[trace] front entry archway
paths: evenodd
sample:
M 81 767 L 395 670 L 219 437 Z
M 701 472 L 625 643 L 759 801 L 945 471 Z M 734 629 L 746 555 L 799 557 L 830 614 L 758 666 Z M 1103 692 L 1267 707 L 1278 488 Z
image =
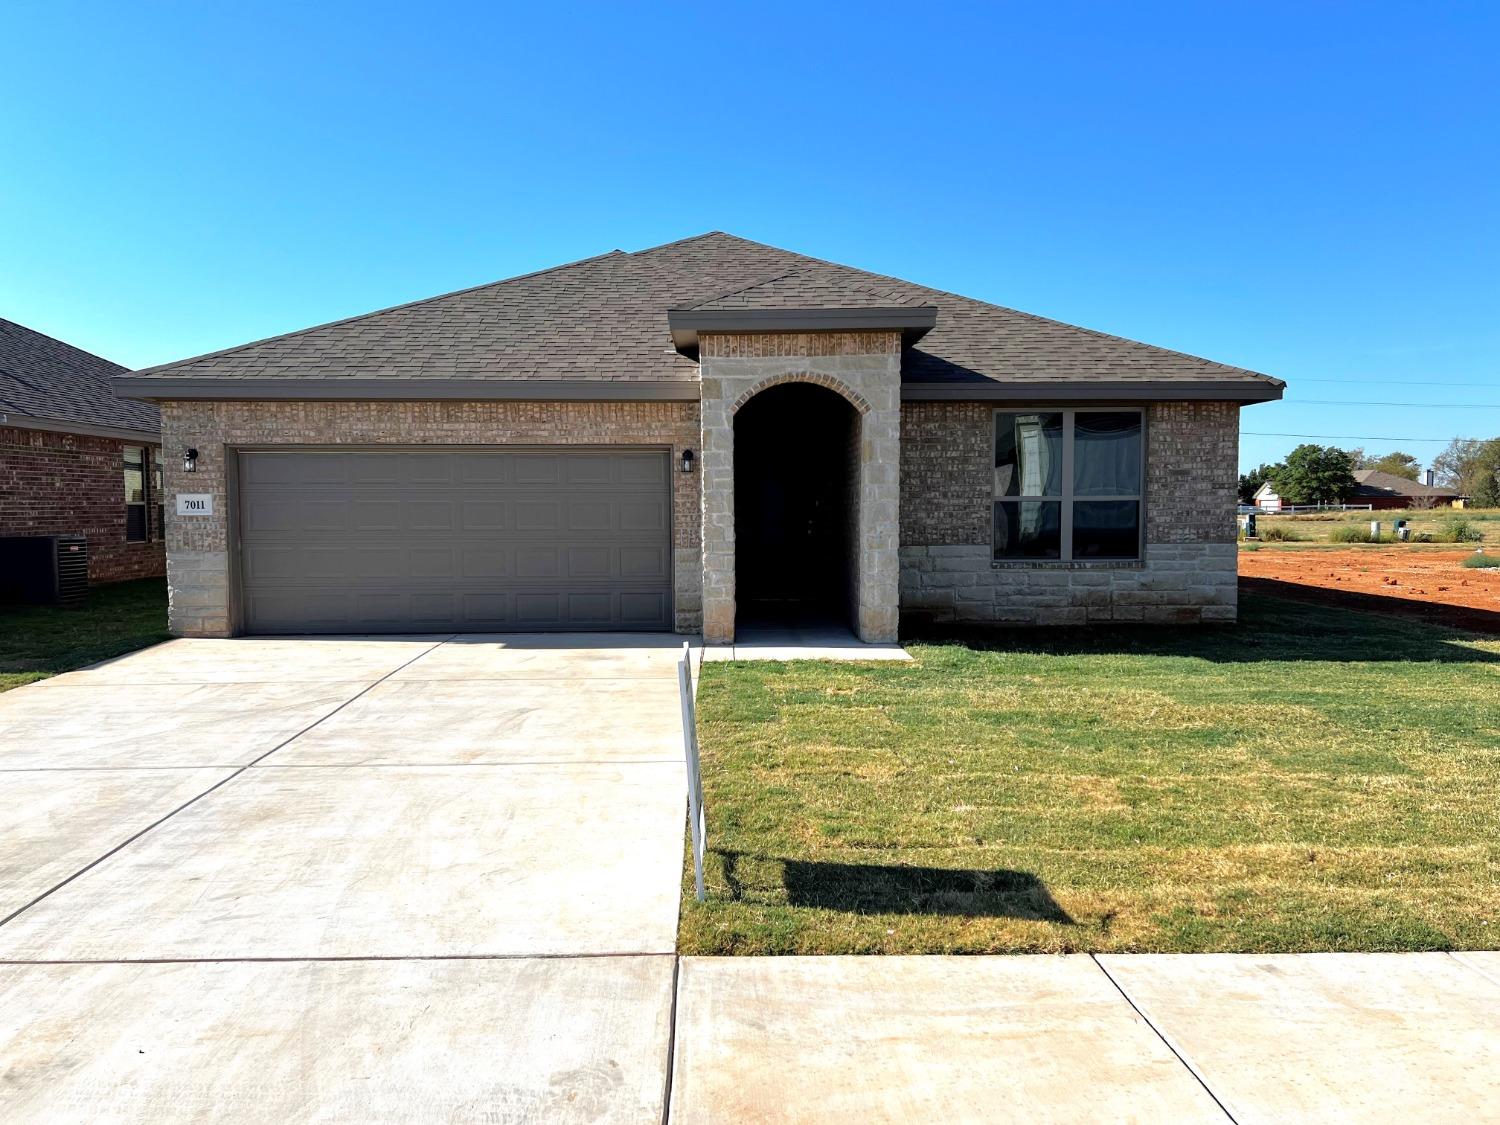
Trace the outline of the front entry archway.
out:
M 840 624 L 857 629 L 858 550 L 860 506 L 860 415 L 842 395 L 812 383 L 788 382 L 766 388 L 744 403 L 734 416 L 734 484 L 736 627 L 757 624 L 799 625 Z

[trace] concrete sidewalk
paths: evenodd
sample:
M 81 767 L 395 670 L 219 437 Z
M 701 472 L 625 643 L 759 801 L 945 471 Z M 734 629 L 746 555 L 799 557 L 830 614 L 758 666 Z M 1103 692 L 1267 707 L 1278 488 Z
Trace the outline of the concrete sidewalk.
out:
M 679 977 L 671 1118 L 675 1122 L 1241 1122 L 1500 1122 L 1500 954 L 1426 954 L 1186 955 L 972 957 L 682 958 Z

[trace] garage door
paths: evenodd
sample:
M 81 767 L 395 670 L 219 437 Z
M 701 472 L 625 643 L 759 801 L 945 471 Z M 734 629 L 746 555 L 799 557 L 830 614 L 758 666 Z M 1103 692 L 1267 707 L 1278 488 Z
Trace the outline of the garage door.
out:
M 427 450 L 242 452 L 239 456 L 240 585 L 247 631 L 259 633 L 617 630 L 659 630 L 671 627 L 670 476 L 667 453 L 656 450 Z

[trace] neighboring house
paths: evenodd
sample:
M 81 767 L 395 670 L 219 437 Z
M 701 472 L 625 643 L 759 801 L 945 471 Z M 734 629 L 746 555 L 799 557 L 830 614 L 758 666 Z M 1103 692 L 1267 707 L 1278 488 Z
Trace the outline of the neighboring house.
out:
M 1271 481 L 1265 481 L 1255 493 L 1252 498 L 1252 503 L 1265 512 L 1280 512 L 1283 506 L 1283 502 Z
M 1432 485 L 1430 470 L 1427 482 L 1419 482 L 1387 472 L 1366 469 L 1353 471 L 1357 486 L 1346 502 L 1350 505 L 1367 506 L 1377 510 L 1420 508 L 1461 505 L 1464 498 L 1454 490 Z M 1254 495 L 1253 503 L 1264 512 L 1282 511 L 1283 502 L 1270 482 L 1265 482 Z
M 970 622 L 1225 621 L 1235 618 L 1238 409 L 1281 397 L 1283 383 L 1265 376 L 713 232 L 635 253 L 618 252 L 118 377 L 120 393 L 162 404 L 168 492 L 201 514 L 167 503 L 171 627 L 180 634 L 641 629 L 675 630 L 723 643 L 750 619 L 844 618 L 868 641 L 895 639 L 900 615 Z
M 15 323 L 0 318 L 0 536 L 83 534 L 88 540 L 90 580 L 104 582 L 164 574 L 163 521 L 160 512 L 160 426 L 158 410 L 150 404 L 116 397 L 110 380 L 126 368 Z
M 1387 472 L 1367 469 L 1354 471 L 1357 487 L 1349 502 L 1353 504 L 1368 504 L 1376 510 L 1445 507 L 1450 507 L 1465 499 L 1455 490 L 1434 485 L 1429 470 L 1427 482 L 1420 482 Z

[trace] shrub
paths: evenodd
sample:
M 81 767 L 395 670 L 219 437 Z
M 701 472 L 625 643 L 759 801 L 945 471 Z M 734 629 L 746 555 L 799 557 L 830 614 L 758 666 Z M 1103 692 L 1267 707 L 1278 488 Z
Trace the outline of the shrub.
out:
M 1248 552 L 1253 552 L 1261 549 L 1261 543 L 1254 541 L 1250 541 L 1246 542 L 1242 542 L 1242 549 Z
M 1466 568 L 1500 568 L 1500 555 L 1487 555 L 1476 553 L 1465 558 L 1460 565 Z
M 1367 527 L 1351 524 L 1345 524 L 1332 530 L 1329 535 L 1329 541 L 1335 543 L 1366 543 L 1379 542 L 1380 540 L 1373 537 Z
M 1478 542 L 1484 540 L 1484 534 L 1474 521 L 1461 517 L 1448 519 L 1434 534 L 1434 540 L 1438 542 L 1451 543 Z
M 1307 537 L 1287 525 L 1262 525 L 1258 530 L 1258 536 L 1261 540 L 1269 542 L 1299 542 L 1306 541 Z

